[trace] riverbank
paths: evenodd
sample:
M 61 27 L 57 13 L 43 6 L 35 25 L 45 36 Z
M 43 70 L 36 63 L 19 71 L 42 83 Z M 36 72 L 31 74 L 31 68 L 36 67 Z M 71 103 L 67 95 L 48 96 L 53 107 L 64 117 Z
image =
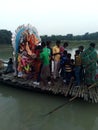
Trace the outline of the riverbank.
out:
M 67 40 L 67 41 L 69 44 L 68 49 L 72 48 L 70 49 L 75 48 L 76 48 L 81 45 L 83 45 L 86 49 L 88 47 L 89 43 L 93 42 L 96 43 L 96 49 L 98 49 L 98 40 Z M 1 53 L 3 51 L 9 51 L 9 49 L 12 53 L 13 48 L 12 50 L 12 45 L 8 44 L 0 44 L 0 49 Z M 56 42 L 51 41 L 52 45 L 52 47 L 55 43 Z M 64 41 L 62 39 L 61 44 L 62 44 L 66 41 Z M 2 50 L 3 49 L 5 50 Z
M 12 53 L 13 55 L 13 50 L 12 45 L 8 44 L 0 44 L 0 59 L 7 60 L 10 58 L 8 57 L 13 57 L 13 56 Z M 83 45 L 85 49 L 86 48 L 89 46 L 89 43 L 94 42 L 96 43 L 96 48 L 98 51 L 98 40 L 92 40 L 94 41 L 88 40 L 81 40 L 77 41 L 73 40 L 74 41 L 68 41 L 69 44 L 68 49 L 69 50 L 73 50 L 75 48 L 80 47 L 78 46 Z M 56 42 L 52 42 L 52 47 L 55 43 Z M 65 41 L 61 41 L 61 44 L 65 43 L 63 42 Z

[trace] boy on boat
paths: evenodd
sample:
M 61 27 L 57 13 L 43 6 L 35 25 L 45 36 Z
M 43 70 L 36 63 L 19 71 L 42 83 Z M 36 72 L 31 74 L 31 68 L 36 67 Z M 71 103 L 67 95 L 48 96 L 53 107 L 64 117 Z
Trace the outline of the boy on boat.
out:
M 65 67 L 66 79 L 66 85 L 69 85 L 71 80 L 73 77 L 73 66 L 72 62 L 71 55 L 69 52 L 67 55 L 67 59 L 65 63 Z
M 75 77 L 76 85 L 75 83 L 76 87 L 78 87 L 80 86 L 80 77 L 81 63 L 81 59 L 80 52 L 81 51 L 77 50 L 75 52 L 75 69 L 74 67 L 75 73 Z

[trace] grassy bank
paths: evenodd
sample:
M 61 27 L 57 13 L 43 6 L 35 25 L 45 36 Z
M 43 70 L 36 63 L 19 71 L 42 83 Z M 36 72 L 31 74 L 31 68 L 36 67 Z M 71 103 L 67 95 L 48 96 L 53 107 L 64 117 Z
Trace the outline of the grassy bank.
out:
M 96 49 L 98 49 L 98 41 L 92 40 L 93 41 L 89 40 L 81 40 L 77 41 L 73 40 L 75 41 L 68 41 L 69 45 L 68 49 L 69 48 L 73 49 L 71 48 L 76 48 L 81 45 L 83 45 L 86 49 L 88 47 L 91 42 L 97 43 L 96 44 Z
M 79 47 L 81 45 L 83 45 L 86 49 L 88 47 L 91 42 L 97 43 L 96 44 L 96 49 L 98 49 L 98 40 L 76 40 L 72 41 L 67 41 L 69 44 L 68 49 L 71 49 Z M 56 42 L 52 42 L 52 47 L 55 43 Z M 61 44 L 64 45 L 62 44 L 66 41 L 62 41 Z
M 13 49 L 11 44 L 0 44 L 0 59 L 9 59 L 7 58 L 12 57 L 12 53 Z M 83 45 L 86 49 L 88 47 L 91 42 L 97 43 L 96 44 L 96 48 L 98 51 L 98 39 L 97 41 L 93 40 L 94 41 L 88 40 L 81 40 L 77 41 L 73 40 L 75 41 L 68 41 L 69 44 L 68 49 L 72 49 L 76 48 L 81 45 Z M 55 45 L 55 42 L 52 42 L 52 46 Z M 62 41 L 62 45 L 64 42 L 65 41 Z

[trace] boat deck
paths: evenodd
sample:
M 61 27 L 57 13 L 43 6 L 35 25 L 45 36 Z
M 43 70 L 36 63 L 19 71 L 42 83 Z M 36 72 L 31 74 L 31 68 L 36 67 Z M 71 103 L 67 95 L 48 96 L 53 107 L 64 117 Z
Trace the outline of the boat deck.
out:
M 75 87 L 73 83 L 72 82 L 67 86 L 63 83 L 61 79 L 60 79 L 56 82 L 53 83 L 53 84 L 45 86 L 39 85 L 35 85 L 33 84 L 33 80 L 30 79 L 28 80 L 22 78 L 14 77 L 13 74 L 2 74 L 0 77 L 0 83 L 3 83 L 11 86 L 14 87 L 27 89 L 31 91 L 33 90 L 34 91 L 46 93 L 51 94 L 57 95 L 61 95 L 66 97 L 69 96 L 73 99 L 74 98 L 81 98 L 86 101 L 93 103 L 98 103 L 98 80 L 95 82 L 97 83 L 95 83 L 89 87 L 88 87 L 85 85 L 81 85 L 79 88 Z

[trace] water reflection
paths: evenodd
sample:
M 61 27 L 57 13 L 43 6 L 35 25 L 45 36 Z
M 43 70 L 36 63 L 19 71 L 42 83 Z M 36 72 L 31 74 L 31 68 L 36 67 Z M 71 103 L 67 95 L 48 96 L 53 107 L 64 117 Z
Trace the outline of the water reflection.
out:
M 76 100 L 66 105 L 62 108 L 48 116 L 44 116 L 44 114 L 50 111 L 56 107 L 63 103 L 68 99 L 61 97 L 50 96 L 45 94 L 34 93 L 29 91 L 20 90 L 13 88 L 7 87 L 9 86 L 0 85 L 0 130 L 51 130 L 61 130 L 59 129 L 66 130 L 72 130 L 70 129 L 77 130 L 97 130 L 98 128 L 98 106 L 97 104 L 93 104 L 80 100 Z
M 75 51 L 76 50 L 79 48 L 71 48 L 73 49 L 69 49 L 68 52 L 71 53 L 72 57 L 72 59 L 74 59 Z M 96 50 L 97 52 L 98 54 L 98 50 Z

